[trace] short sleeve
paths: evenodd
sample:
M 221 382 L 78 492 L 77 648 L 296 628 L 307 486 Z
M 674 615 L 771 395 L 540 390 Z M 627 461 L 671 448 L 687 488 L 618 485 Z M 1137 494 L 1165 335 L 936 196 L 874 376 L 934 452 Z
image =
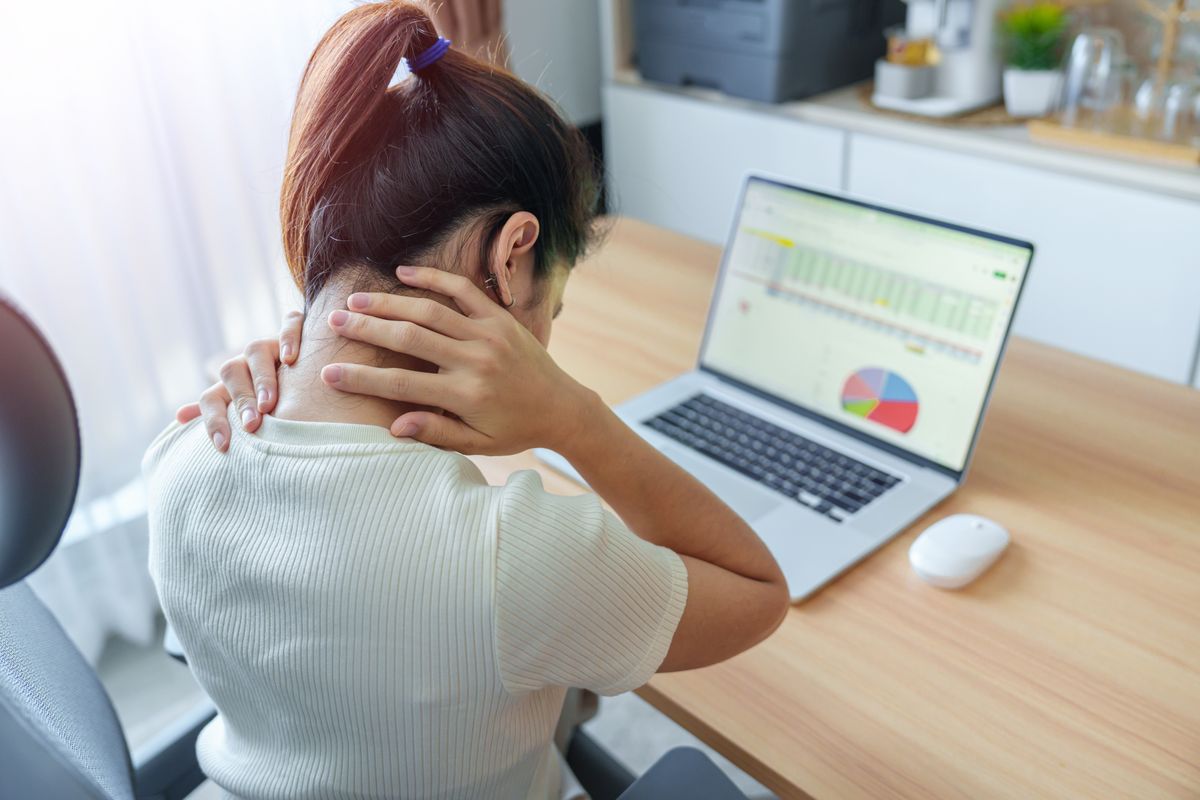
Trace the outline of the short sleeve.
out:
M 505 687 L 515 693 L 553 686 L 585 688 L 607 696 L 629 691 L 649 681 L 663 661 L 687 603 L 687 570 L 678 554 L 637 537 L 593 495 L 566 497 L 547 494 L 535 472 L 521 472 L 503 488 L 498 511 L 495 584 L 496 643 L 500 670 Z

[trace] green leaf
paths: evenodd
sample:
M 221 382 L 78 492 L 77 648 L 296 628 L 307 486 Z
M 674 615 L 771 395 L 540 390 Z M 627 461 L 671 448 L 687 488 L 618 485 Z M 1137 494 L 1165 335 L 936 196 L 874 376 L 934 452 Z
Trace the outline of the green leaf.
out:
M 1007 63 L 1016 68 L 1026 70 L 1051 70 L 1059 68 L 1065 43 L 1068 20 L 1067 11 L 1061 4 L 1047 0 L 1036 0 L 1032 2 L 1018 4 L 1001 14 L 1001 29 L 1004 40 L 1004 49 Z

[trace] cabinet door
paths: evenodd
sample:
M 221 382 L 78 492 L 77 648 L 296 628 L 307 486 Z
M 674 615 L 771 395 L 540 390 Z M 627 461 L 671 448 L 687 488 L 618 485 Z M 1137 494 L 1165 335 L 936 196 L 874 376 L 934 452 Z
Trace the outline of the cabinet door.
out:
M 1038 248 L 1014 326 L 1017 334 L 1174 381 L 1190 384 L 1200 329 L 1200 203 L 872 136 L 854 134 L 849 142 L 849 192 L 863 199 L 1029 240 Z
M 845 134 L 838 130 L 815 126 L 738 106 L 698 100 L 653 88 L 612 85 L 605 88 L 606 155 L 613 211 L 712 242 L 725 243 L 743 177 L 750 171 L 772 174 L 809 187 L 835 191 L 840 188 Z

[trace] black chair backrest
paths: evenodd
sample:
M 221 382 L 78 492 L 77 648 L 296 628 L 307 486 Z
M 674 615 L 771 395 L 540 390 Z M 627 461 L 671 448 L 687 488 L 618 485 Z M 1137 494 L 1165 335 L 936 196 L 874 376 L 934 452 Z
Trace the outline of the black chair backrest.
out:
M 45 560 L 57 545 L 73 506 L 80 469 L 80 443 L 75 406 L 66 378 L 55 356 L 35 327 L 12 303 L 0 295 L 0 589 L 23 579 Z

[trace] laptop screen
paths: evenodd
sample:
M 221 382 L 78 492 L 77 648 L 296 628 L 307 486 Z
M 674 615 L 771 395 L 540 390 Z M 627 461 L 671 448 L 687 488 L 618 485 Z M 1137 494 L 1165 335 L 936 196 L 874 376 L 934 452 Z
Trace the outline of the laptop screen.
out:
M 701 359 L 701 366 L 957 473 L 965 468 L 1032 254 L 1033 246 L 754 178 L 747 182 L 738 221 L 728 248 Z

